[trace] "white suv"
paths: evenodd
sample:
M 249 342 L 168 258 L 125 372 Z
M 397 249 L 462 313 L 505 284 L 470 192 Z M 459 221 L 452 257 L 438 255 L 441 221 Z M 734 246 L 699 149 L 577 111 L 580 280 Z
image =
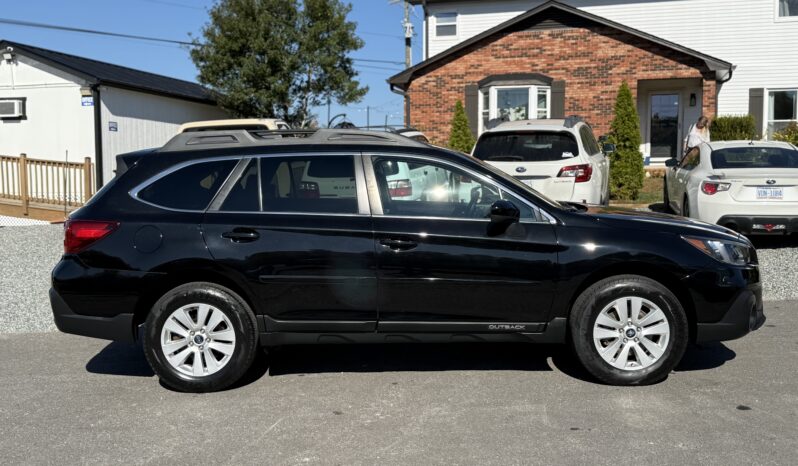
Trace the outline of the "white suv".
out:
M 577 116 L 564 119 L 526 120 L 506 122 L 484 132 L 478 140 L 472 152 L 473 156 L 488 163 L 517 178 L 534 189 L 555 200 L 594 204 L 607 204 L 609 200 L 609 161 L 593 134 L 591 127 Z M 610 145 L 605 145 L 606 150 L 615 149 Z

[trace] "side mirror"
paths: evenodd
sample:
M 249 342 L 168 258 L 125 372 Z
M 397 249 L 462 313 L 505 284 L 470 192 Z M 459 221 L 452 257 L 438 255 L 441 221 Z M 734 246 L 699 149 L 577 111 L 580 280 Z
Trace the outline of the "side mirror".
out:
M 666 167 L 676 167 L 678 163 L 677 159 L 675 158 L 669 158 L 671 159 L 667 159 L 665 162 Z
M 492 224 L 507 226 L 520 220 L 520 210 L 511 202 L 507 200 L 503 200 L 499 199 L 493 203 L 490 209 L 490 219 Z
M 610 154 L 615 152 L 616 150 L 616 145 L 611 143 L 604 143 L 603 146 L 603 152 L 606 154 Z

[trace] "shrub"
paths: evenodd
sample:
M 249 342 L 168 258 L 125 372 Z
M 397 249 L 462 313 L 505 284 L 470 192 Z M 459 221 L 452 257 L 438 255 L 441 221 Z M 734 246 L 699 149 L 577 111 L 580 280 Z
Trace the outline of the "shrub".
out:
M 609 141 L 616 145 L 616 151 L 610 156 L 610 191 L 612 199 L 632 200 L 636 199 L 643 185 L 645 174 L 642 154 L 640 150 L 641 140 L 639 118 L 631 91 L 625 81 L 619 88 L 616 100 L 613 119 L 610 126 Z
M 470 153 L 475 143 L 475 139 L 469 127 L 468 119 L 462 101 L 457 100 L 455 107 L 448 146 L 452 149 L 466 153 Z
M 792 144 L 798 146 L 798 122 L 791 122 L 789 125 L 780 131 L 776 132 L 773 136 L 773 140 L 787 142 Z
M 711 123 L 711 139 L 715 141 L 746 140 L 755 139 L 760 139 L 756 127 L 754 117 L 750 115 L 738 115 L 734 116 L 724 116 L 718 117 Z

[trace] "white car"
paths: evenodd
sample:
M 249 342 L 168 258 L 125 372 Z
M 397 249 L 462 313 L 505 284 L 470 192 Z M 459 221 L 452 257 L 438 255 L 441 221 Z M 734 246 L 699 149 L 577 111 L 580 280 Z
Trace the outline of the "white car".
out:
M 777 142 L 732 141 L 704 143 L 692 149 L 679 161 L 672 159 L 668 161 L 664 185 L 664 199 L 666 206 L 681 215 L 724 226 L 744 234 L 783 233 L 798 232 L 798 148 L 788 143 Z
M 594 136 L 591 127 L 577 116 L 564 119 L 524 120 L 505 122 L 484 132 L 479 138 L 472 152 L 473 156 L 495 166 L 552 199 L 589 204 L 607 204 L 609 200 L 609 160 Z M 611 144 L 606 144 L 605 151 L 615 150 Z

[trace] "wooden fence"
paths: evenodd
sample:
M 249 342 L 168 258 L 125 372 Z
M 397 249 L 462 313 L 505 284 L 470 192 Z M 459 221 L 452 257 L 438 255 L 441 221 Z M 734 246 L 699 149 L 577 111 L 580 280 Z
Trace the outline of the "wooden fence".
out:
M 74 208 L 82 205 L 89 200 L 93 193 L 93 172 L 91 159 L 87 156 L 82 163 L 64 162 L 28 158 L 24 153 L 18 157 L 0 155 L 0 200 L 11 200 L 22 205 L 23 213 L 27 215 L 30 204 L 34 203 L 46 208 Z

